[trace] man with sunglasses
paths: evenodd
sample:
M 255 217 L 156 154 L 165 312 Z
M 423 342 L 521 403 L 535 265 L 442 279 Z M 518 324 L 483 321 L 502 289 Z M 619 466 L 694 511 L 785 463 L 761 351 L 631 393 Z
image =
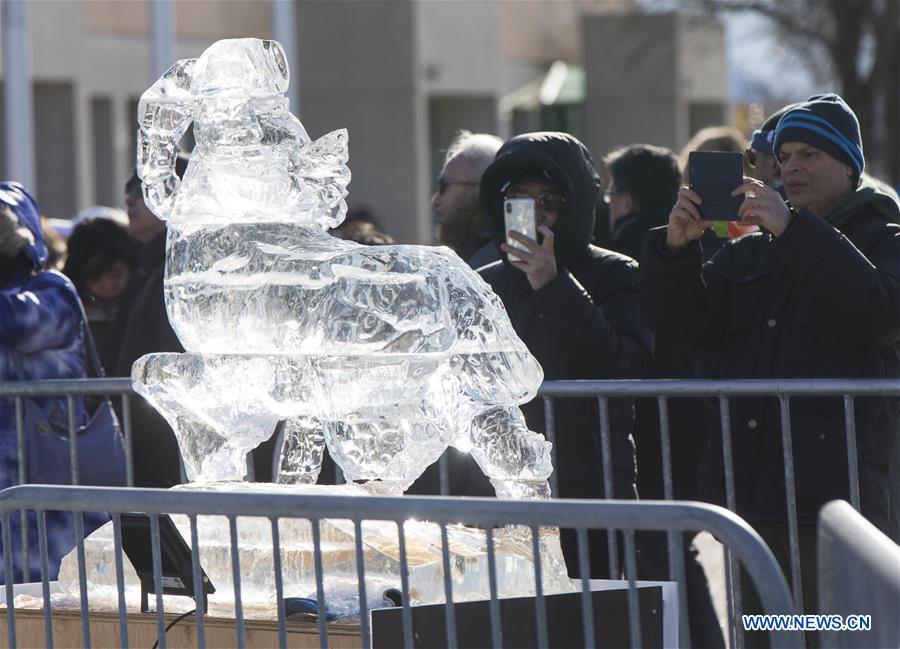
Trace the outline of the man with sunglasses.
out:
M 495 240 L 502 251 L 502 259 L 479 271 L 503 301 L 516 332 L 543 366 L 545 380 L 572 379 L 639 378 L 649 362 L 652 341 L 640 318 L 636 263 L 629 258 L 591 245 L 596 203 L 600 194 L 600 180 L 589 152 L 580 141 L 568 134 L 547 132 L 520 135 L 506 142 L 482 177 L 480 190 L 481 202 Z M 559 498 L 604 498 L 599 416 L 597 399 L 560 399 L 554 403 L 554 422 Z M 634 498 L 635 458 L 631 436 L 632 402 L 616 399 L 609 404 L 614 496 L 618 498 Z M 511 199 L 533 201 L 536 239 L 512 230 L 508 236 L 521 247 L 508 244 L 504 217 L 505 207 Z M 598 531 L 589 535 L 590 576 L 608 577 L 606 532 Z M 522 407 L 529 428 L 543 433 L 546 429 L 543 399 L 536 399 Z M 563 529 L 562 544 L 570 576 L 581 574 L 574 532 Z
M 438 178 L 438 187 L 431 200 L 437 216 L 437 232 L 439 242 L 451 248 L 474 269 L 499 259 L 499 253 L 482 218 L 478 189 L 481 177 L 485 169 L 490 165 L 503 142 L 500 138 L 493 135 L 460 130 L 445 153 L 442 169 Z

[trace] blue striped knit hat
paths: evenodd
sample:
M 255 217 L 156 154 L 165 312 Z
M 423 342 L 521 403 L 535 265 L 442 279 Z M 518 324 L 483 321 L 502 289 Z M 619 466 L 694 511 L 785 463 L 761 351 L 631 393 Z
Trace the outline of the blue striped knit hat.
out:
M 813 96 L 786 113 L 780 120 L 776 129 L 773 150 L 777 157 L 781 144 L 788 142 L 803 142 L 823 151 L 840 161 L 851 166 L 854 171 L 854 184 L 858 184 L 859 178 L 865 167 L 865 162 L 859 124 L 857 118 L 851 109 L 841 97 L 832 93 Z

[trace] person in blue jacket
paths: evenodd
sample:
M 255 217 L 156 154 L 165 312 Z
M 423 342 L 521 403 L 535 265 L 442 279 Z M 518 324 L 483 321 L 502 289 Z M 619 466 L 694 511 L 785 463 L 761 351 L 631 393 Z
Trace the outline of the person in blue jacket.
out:
M 20 183 L 0 181 L 0 382 L 82 378 L 86 376 L 83 343 L 84 324 L 78 296 L 71 282 L 63 274 L 45 269 L 48 252 L 42 237 L 39 210 L 33 198 Z M 20 458 L 18 453 L 15 402 L 10 398 L 0 399 L 0 490 L 20 484 Z M 15 582 L 40 580 L 40 558 L 35 513 L 28 511 L 28 560 L 26 565 L 21 539 L 21 518 L 17 512 L 10 517 L 10 528 L 13 547 L 13 578 Z M 47 511 L 46 518 L 50 579 L 56 578 L 61 558 L 75 546 L 74 524 L 71 513 Z M 67 396 L 30 397 L 48 420 L 61 430 L 68 430 Z M 75 398 L 75 426 L 84 426 L 89 418 L 83 398 Z M 94 529 L 106 518 L 99 514 L 85 514 L 85 534 Z M 2 546 L 0 546 L 0 582 L 5 583 L 7 578 Z M 25 430 L 26 436 L 37 432 Z

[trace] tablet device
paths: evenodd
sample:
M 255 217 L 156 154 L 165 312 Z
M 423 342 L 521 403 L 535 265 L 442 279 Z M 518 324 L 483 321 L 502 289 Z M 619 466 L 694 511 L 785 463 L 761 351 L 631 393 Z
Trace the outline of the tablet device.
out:
M 739 152 L 692 151 L 689 155 L 688 168 L 690 186 L 701 198 L 703 202 L 698 207 L 702 220 L 739 220 L 738 212 L 744 196 L 731 196 L 731 192 L 743 183 L 743 154 Z

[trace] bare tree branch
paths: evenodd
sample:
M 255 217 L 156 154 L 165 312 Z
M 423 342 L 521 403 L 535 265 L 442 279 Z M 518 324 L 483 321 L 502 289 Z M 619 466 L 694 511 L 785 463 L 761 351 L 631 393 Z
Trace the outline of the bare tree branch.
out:
M 815 2 L 787 2 L 777 3 L 764 0 L 698 0 L 698 5 L 713 13 L 735 13 L 746 12 L 755 13 L 768 19 L 793 35 L 802 37 L 829 46 L 834 37 L 834 26 L 822 10 L 822 6 Z
M 840 92 L 857 114 L 864 138 L 870 143 L 882 145 L 873 149 L 880 152 L 900 150 L 900 128 L 886 128 L 876 120 L 888 110 L 888 93 L 897 92 L 897 81 L 892 76 L 900 63 L 893 59 L 900 57 L 900 0 L 696 0 L 680 6 L 712 14 L 749 12 L 765 18 L 771 23 L 781 43 L 816 67 L 827 61 L 840 83 Z M 892 181 L 900 181 L 900 154 L 896 162 L 891 164 Z M 869 60 L 872 65 L 861 69 Z M 900 109 L 900 99 L 896 111 Z

